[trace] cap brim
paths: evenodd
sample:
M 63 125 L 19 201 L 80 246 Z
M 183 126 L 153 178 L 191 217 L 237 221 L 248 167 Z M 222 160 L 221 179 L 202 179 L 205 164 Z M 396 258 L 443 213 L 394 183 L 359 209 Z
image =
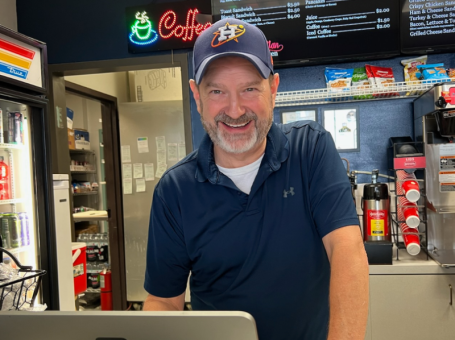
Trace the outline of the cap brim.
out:
M 250 61 L 257 69 L 263 78 L 267 79 L 273 72 L 261 59 L 253 55 L 245 53 L 239 52 L 224 52 L 226 53 L 221 53 L 207 58 L 203 61 L 196 72 L 195 77 L 196 84 L 200 84 L 200 82 L 207 68 L 211 62 L 219 58 L 223 57 L 232 56 L 236 56 L 244 58 Z

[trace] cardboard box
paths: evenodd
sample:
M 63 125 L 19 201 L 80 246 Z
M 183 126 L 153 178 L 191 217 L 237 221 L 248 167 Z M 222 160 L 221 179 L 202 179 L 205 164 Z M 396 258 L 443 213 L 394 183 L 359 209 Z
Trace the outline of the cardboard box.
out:
M 74 129 L 75 137 L 75 148 L 78 149 L 90 150 L 90 145 L 89 132 L 85 130 L 81 129 Z
M 73 129 L 69 129 L 69 128 L 67 129 L 68 133 L 68 142 L 69 148 L 70 150 L 74 150 L 76 148 L 75 145 L 75 134 Z
M 67 122 L 67 128 L 69 129 L 73 129 L 73 123 L 74 111 L 68 108 L 66 108 Z

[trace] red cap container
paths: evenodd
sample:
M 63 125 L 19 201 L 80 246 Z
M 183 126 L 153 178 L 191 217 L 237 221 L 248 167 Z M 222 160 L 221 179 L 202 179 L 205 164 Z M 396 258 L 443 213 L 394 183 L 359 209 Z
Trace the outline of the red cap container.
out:
M 74 294 L 77 295 L 82 293 L 87 290 L 87 281 L 86 258 L 86 243 L 72 243 L 72 251 L 73 267 L 74 287 L 75 291 Z

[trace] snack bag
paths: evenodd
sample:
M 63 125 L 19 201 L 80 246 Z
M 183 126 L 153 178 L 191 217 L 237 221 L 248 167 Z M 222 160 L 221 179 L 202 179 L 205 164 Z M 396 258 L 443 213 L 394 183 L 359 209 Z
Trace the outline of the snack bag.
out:
M 422 80 L 422 83 L 435 83 L 443 81 L 447 81 L 450 79 L 447 74 L 443 63 L 439 63 L 440 64 L 417 65 L 418 70 L 416 74 L 417 77 Z
M 414 58 L 402 60 L 401 63 L 404 67 L 404 78 L 405 82 L 409 85 L 416 84 L 415 82 L 421 83 L 416 74 L 418 70 L 417 66 L 421 65 L 425 65 L 427 61 L 427 56 L 425 55 L 426 56 L 422 56 Z
M 355 94 L 357 89 L 359 92 L 363 92 L 363 90 L 367 90 L 370 89 L 370 84 L 368 76 L 365 67 L 361 67 L 359 68 L 355 68 L 353 72 L 352 81 L 352 89 Z M 353 98 L 358 100 L 365 99 L 370 99 L 374 97 L 370 94 L 360 94 L 358 95 L 354 95 L 354 97 Z
M 374 77 L 374 82 L 378 90 L 381 92 L 373 94 L 374 97 L 384 97 L 397 96 L 400 94 L 397 92 L 385 92 L 384 89 L 391 86 L 395 86 L 395 80 L 392 68 L 386 67 L 381 67 L 369 65 L 370 72 Z M 369 77 L 370 83 L 372 78 Z
M 419 85 L 421 82 L 416 75 L 418 71 L 417 66 L 421 65 L 425 65 L 427 61 L 427 56 L 421 56 L 419 57 L 402 60 L 401 63 L 404 67 L 404 77 L 406 84 L 411 86 L 414 85 Z M 406 95 L 418 95 L 422 94 L 425 90 L 413 90 L 406 93 Z
M 353 69 L 329 68 L 325 68 L 325 76 L 328 90 L 329 94 L 336 94 L 345 92 L 349 92 L 352 78 L 353 74 Z
M 451 68 L 447 69 L 447 74 L 448 76 L 451 80 L 453 83 L 455 80 L 455 68 Z

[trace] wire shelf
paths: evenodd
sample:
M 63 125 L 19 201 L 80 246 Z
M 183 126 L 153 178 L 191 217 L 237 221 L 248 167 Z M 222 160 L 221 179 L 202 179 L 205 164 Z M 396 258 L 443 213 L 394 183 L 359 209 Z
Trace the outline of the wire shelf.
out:
M 447 81 L 443 80 L 432 81 L 428 80 L 424 82 L 419 81 L 407 82 L 399 82 L 391 83 L 386 87 L 378 87 L 375 85 L 364 85 L 360 87 L 353 88 L 335 89 L 328 88 L 282 92 L 278 92 L 276 97 L 275 104 L 276 107 L 322 104 L 330 104 L 342 102 L 353 102 L 392 99 L 411 98 L 419 96 L 436 84 L 443 82 L 451 82 L 448 78 Z

